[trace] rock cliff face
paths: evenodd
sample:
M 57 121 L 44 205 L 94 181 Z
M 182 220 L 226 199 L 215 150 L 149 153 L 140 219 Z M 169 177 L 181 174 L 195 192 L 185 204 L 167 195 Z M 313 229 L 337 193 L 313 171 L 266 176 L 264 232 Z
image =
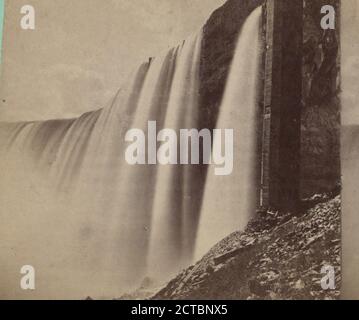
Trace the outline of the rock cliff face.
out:
M 240 30 L 246 19 L 252 11 L 260 5 L 264 3 L 264 0 L 229 0 L 220 8 L 215 11 L 204 26 L 204 35 L 202 45 L 200 69 L 200 116 L 202 120 L 202 126 L 206 128 L 213 128 L 216 122 L 218 111 L 224 92 L 226 82 Z
M 336 187 L 340 181 L 340 101 L 338 96 L 340 89 L 340 57 L 339 48 L 340 22 L 336 20 L 336 30 L 325 31 L 321 28 L 320 23 L 322 16 L 320 12 L 323 5 L 332 5 L 336 8 L 337 20 L 340 16 L 340 0 L 304 0 L 304 46 L 303 69 L 303 96 L 301 169 L 302 193 L 304 197 L 314 193 L 327 192 Z
M 304 10 L 304 20 L 303 87 L 301 161 L 301 192 L 303 197 L 307 197 L 313 194 L 331 191 L 340 182 L 340 102 L 338 96 L 340 87 L 339 76 L 340 67 L 339 52 L 339 20 L 335 31 L 325 31 L 321 29 L 320 22 L 322 17 L 321 10 L 322 5 L 332 4 L 335 8 L 339 19 L 340 0 L 303 0 Z M 257 7 L 263 4 L 266 0 L 229 0 L 220 8 L 213 13 L 205 25 L 200 70 L 200 115 L 202 127 L 213 128 L 216 122 L 219 106 L 223 96 L 225 84 L 240 29 L 248 15 Z M 259 104 L 259 114 L 261 113 Z

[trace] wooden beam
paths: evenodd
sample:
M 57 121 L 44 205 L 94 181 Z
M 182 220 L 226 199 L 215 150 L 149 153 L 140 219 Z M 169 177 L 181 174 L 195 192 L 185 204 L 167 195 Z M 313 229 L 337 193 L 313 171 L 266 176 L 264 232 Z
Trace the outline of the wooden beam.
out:
M 265 62 L 263 124 L 260 201 L 260 207 L 265 209 L 270 207 L 294 210 L 298 208 L 300 193 L 300 146 L 302 83 L 302 58 L 303 36 L 303 0 L 267 0 L 265 7 L 265 25 L 266 39 Z

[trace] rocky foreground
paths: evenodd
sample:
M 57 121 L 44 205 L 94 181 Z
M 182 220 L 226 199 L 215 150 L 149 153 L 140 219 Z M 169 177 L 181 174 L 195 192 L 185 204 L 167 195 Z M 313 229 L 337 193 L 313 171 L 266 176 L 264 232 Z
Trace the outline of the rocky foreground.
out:
M 340 269 L 341 246 L 340 239 L 341 196 L 332 199 L 318 196 L 312 198 L 309 203 L 317 203 L 303 215 L 297 216 L 275 212 L 269 212 L 262 214 L 252 221 L 244 232 L 237 232 L 232 234 L 218 244 L 201 260 L 181 273 L 151 299 L 163 299 L 299 299 L 339 299 L 339 289 L 341 280 Z M 336 290 L 322 290 L 321 280 L 324 276 L 321 272 L 323 266 L 334 266 Z

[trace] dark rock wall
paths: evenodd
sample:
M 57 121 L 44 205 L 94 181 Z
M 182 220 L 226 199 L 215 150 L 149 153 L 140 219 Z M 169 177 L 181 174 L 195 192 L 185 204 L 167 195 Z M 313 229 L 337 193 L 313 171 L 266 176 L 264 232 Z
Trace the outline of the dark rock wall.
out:
M 303 0 L 268 0 L 266 6 L 265 24 L 266 28 L 265 77 L 264 104 L 265 111 L 264 119 L 265 127 L 262 152 L 263 157 L 262 202 L 263 208 L 271 207 L 294 212 L 298 211 L 300 199 L 300 173 L 301 125 L 302 78 L 303 17 Z
M 312 194 L 331 191 L 337 187 L 340 181 L 340 101 L 338 96 L 340 88 L 340 56 L 339 52 L 340 16 L 340 0 L 304 0 L 304 45 L 303 68 L 303 99 L 302 122 L 301 179 L 301 190 L 304 197 Z M 333 5 L 336 9 L 337 18 L 336 25 L 336 30 L 325 31 L 321 28 L 320 23 L 322 16 L 320 12 L 323 5 Z
M 260 5 L 264 3 L 264 0 L 229 0 L 220 8 L 215 11 L 204 26 L 204 35 L 202 44 L 200 72 L 200 106 L 201 126 L 207 128 L 214 128 L 217 119 L 219 106 L 223 96 L 226 81 L 241 27 L 250 13 Z

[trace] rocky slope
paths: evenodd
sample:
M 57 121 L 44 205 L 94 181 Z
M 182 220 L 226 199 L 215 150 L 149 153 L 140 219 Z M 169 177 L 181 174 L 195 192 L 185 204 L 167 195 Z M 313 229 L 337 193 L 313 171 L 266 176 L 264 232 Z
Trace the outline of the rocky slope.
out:
M 200 261 L 182 272 L 163 289 L 152 298 L 155 299 L 324 299 L 338 299 L 341 278 L 340 273 L 340 232 L 341 226 L 340 221 L 341 201 L 340 196 L 330 199 L 326 196 L 316 196 L 307 201 L 308 206 L 313 206 L 301 216 L 295 216 L 273 212 L 264 213 L 251 221 L 245 232 L 235 232 L 219 243 Z M 321 272 L 323 266 L 333 266 L 336 274 L 336 289 L 326 291 L 321 288 L 321 280 L 324 276 Z

